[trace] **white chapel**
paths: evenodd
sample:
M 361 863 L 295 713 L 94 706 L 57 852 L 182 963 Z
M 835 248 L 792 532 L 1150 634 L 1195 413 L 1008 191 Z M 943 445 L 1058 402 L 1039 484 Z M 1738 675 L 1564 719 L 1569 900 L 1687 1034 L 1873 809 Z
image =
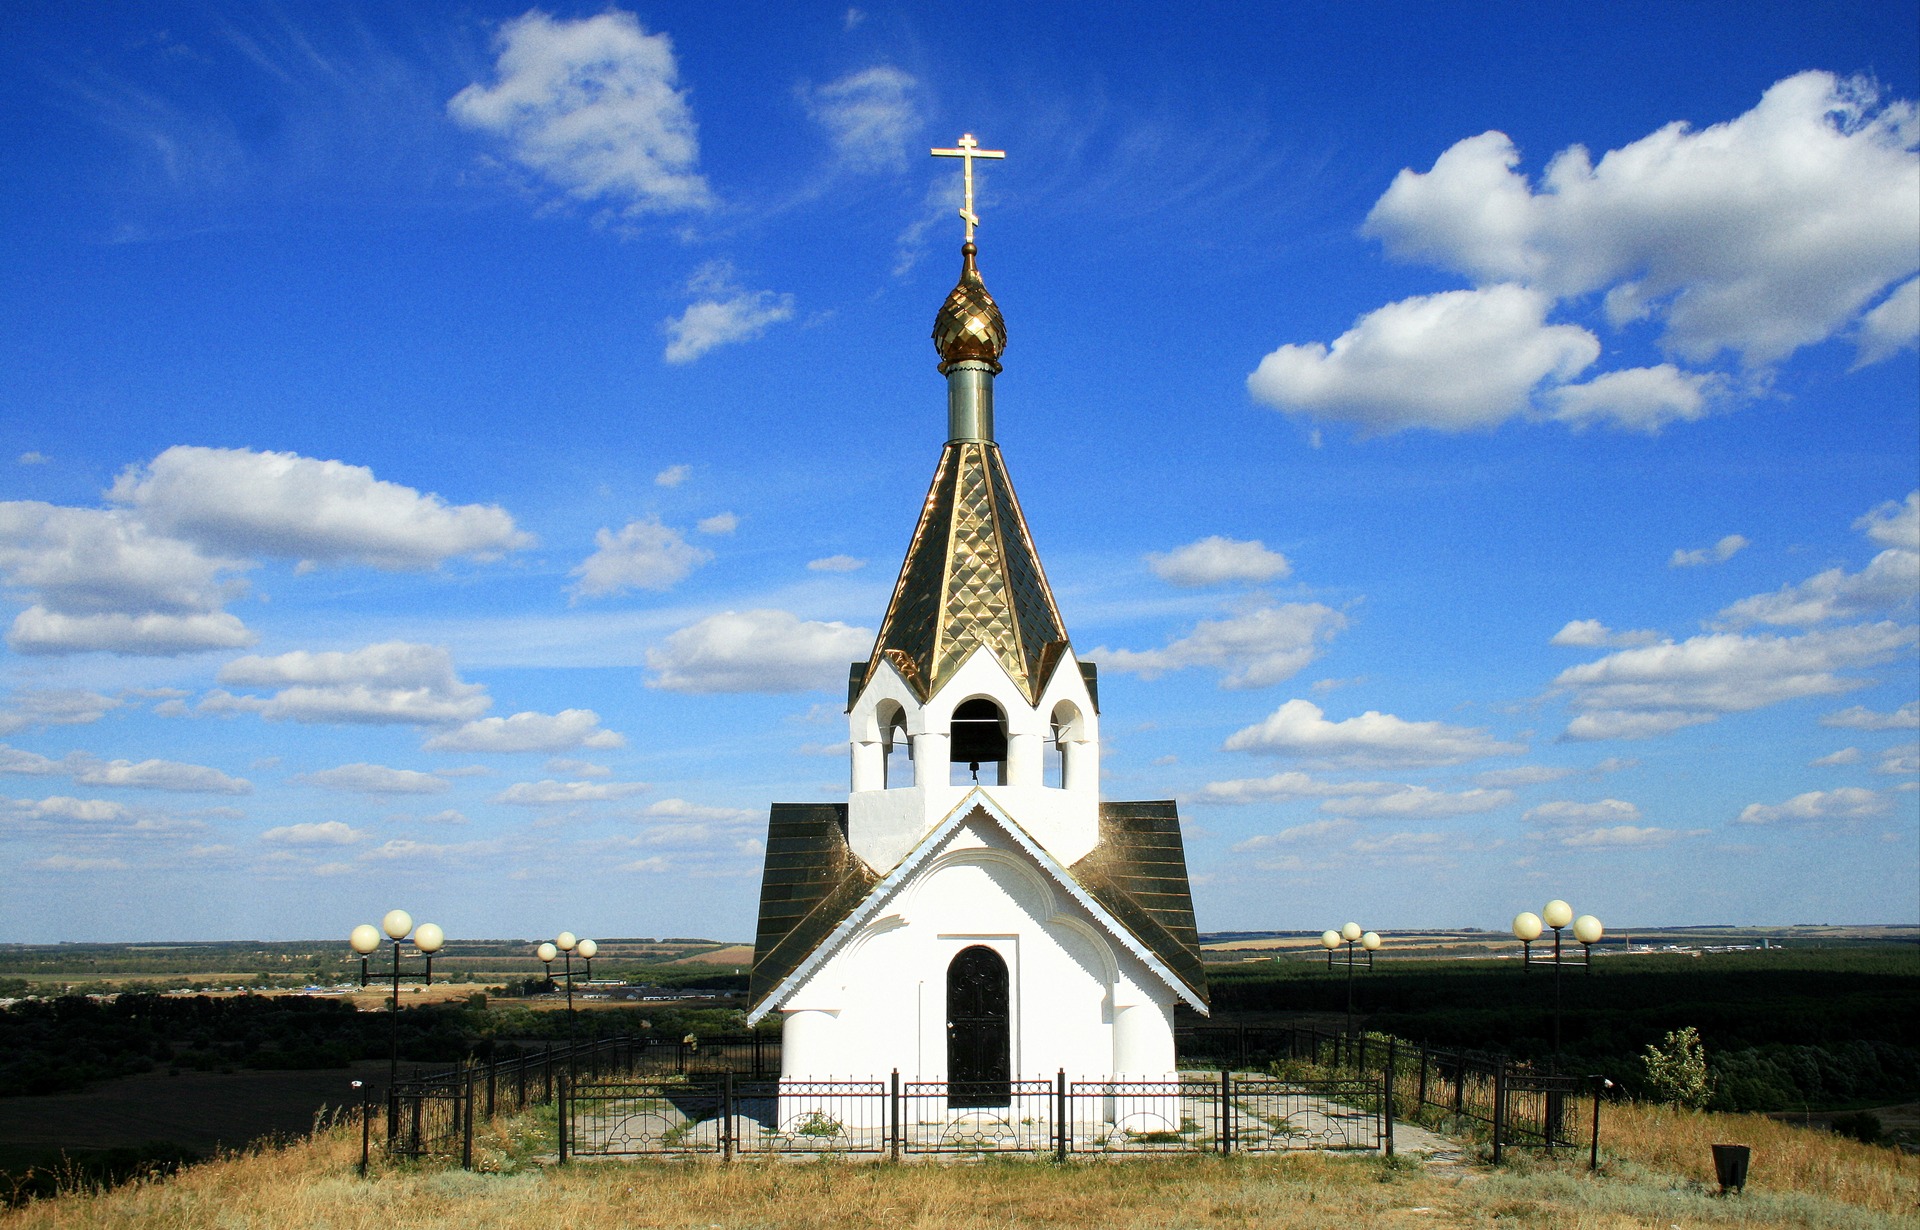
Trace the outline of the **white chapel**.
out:
M 947 438 L 872 653 L 852 666 L 847 689 L 851 788 L 845 803 L 776 803 L 771 808 L 750 991 L 749 1024 L 780 1013 L 783 1078 L 877 1077 L 897 1069 L 905 1080 L 949 1081 L 951 1106 L 1006 1106 L 1010 1080 L 1039 1077 L 1165 1079 L 1175 1074 L 1174 1008 L 1208 1011 L 1176 804 L 1102 801 L 1097 673 L 1072 647 L 994 437 L 994 385 L 1007 339 L 1004 321 L 976 266 L 971 159 L 998 156 L 965 137 L 951 154 L 965 160 L 967 236 L 959 281 L 938 312 L 932 334 L 947 383 Z

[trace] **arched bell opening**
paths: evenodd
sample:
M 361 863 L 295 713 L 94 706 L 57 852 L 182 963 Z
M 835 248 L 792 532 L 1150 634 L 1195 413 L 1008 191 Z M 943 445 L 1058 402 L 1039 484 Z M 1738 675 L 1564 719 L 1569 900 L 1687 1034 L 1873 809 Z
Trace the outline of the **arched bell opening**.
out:
M 1055 706 L 1051 716 L 1044 755 L 1043 784 L 1051 788 L 1065 789 L 1076 780 L 1080 761 L 1084 754 L 1086 737 L 1084 720 L 1078 707 L 1066 700 Z
M 950 785 L 1007 784 L 1008 735 L 1005 714 L 994 701 L 984 698 L 975 698 L 963 702 L 954 710 L 950 725 L 949 757 L 951 764 Z
M 904 711 L 897 705 L 883 705 L 876 714 L 882 745 L 882 788 L 908 787 L 914 785 L 914 767 L 911 744 L 907 731 Z

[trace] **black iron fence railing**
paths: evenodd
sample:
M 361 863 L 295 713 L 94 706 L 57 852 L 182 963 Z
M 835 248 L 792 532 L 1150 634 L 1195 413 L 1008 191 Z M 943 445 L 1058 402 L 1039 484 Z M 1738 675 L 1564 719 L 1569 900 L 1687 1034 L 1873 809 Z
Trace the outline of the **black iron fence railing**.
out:
M 1587 1149 L 1590 1163 L 1597 1166 L 1600 1105 L 1604 1086 L 1598 1077 L 1573 1075 L 1485 1052 L 1441 1050 L 1382 1035 L 1348 1034 L 1294 1027 L 1203 1026 L 1177 1031 L 1176 1046 L 1183 1064 L 1214 1064 L 1242 1068 L 1264 1066 L 1279 1072 L 1350 1072 L 1361 1078 L 1381 1079 L 1390 1073 L 1396 1105 L 1403 1114 L 1484 1127 L 1497 1163 L 1507 1148 Z
M 1177 1033 L 1182 1066 L 1213 1069 L 1183 1072 L 1176 1081 L 1013 1081 L 1001 1106 L 973 1106 L 978 1090 L 950 1090 L 944 1082 L 780 1080 L 780 1041 L 759 1034 L 706 1038 L 694 1042 L 622 1037 L 590 1040 L 407 1078 L 390 1091 L 386 1109 L 388 1151 L 397 1156 L 458 1156 L 470 1166 L 475 1122 L 559 1101 L 560 1153 L 767 1153 L 1106 1152 L 1254 1151 L 1291 1148 L 1391 1150 L 1394 1113 L 1444 1128 L 1476 1125 L 1487 1134 L 1496 1163 L 1507 1148 L 1588 1149 L 1590 1164 L 1598 1164 L 1600 1081 L 1521 1064 L 1499 1055 L 1415 1046 L 1391 1037 L 1284 1027 L 1205 1026 Z
M 936 1081 L 829 1081 L 681 1078 L 564 1081 L 560 1095 L 561 1161 L 582 1156 L 808 1154 L 975 1154 L 1172 1153 L 1350 1149 L 1392 1151 L 1390 1096 L 1385 1082 L 1353 1078 L 1301 1081 L 1220 1072 L 1171 1080 L 1068 1080 L 1066 1075 L 1008 1082 L 1004 1104 L 981 1107 L 977 1093 Z

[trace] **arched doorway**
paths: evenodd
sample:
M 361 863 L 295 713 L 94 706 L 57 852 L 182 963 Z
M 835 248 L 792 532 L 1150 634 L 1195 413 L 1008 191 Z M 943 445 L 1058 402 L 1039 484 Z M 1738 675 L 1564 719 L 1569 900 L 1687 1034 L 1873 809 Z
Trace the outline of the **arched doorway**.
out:
M 950 1108 L 1003 1107 L 1010 1105 L 1010 1037 L 1009 976 L 1006 963 L 993 949 L 976 944 L 962 950 L 950 963 L 947 975 L 947 1062 Z

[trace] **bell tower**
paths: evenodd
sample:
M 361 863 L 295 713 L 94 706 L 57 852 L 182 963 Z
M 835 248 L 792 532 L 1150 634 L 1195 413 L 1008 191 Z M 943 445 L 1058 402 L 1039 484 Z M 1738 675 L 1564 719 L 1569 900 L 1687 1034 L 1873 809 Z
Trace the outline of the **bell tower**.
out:
M 1070 866 L 1100 840 L 1096 670 L 1075 657 L 994 435 L 994 387 L 1007 341 L 1006 321 L 978 271 L 971 198 L 971 157 L 994 156 L 961 139 L 968 157 L 968 240 L 962 245 L 960 278 L 936 314 L 932 336 L 947 384 L 947 439 L 873 650 L 850 670 L 848 702 L 851 770 L 848 839 L 852 851 L 883 875 L 977 786 L 996 800 L 1054 856 Z

